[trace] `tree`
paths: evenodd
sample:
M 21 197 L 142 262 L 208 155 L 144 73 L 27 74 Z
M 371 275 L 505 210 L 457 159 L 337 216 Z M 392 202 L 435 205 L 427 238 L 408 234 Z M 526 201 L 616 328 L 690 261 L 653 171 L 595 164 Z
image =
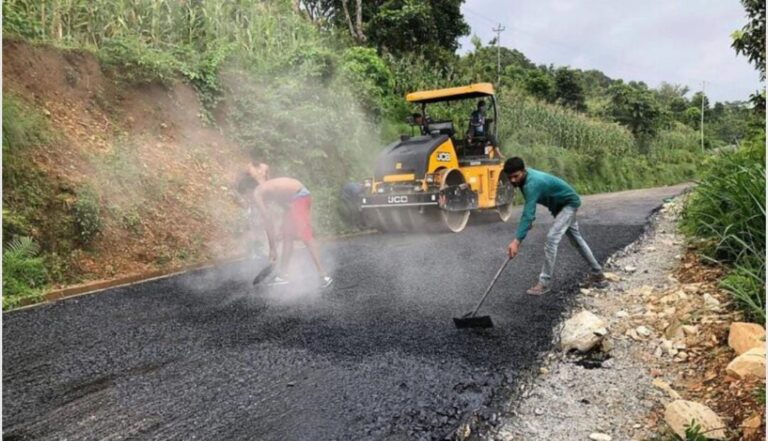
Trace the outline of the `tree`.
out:
M 611 99 L 608 111 L 613 120 L 625 126 L 639 139 L 648 136 L 653 136 L 662 122 L 663 114 L 658 104 L 649 90 L 617 82 L 608 89 Z
M 733 42 L 732 47 L 736 50 L 737 54 L 744 54 L 755 65 L 759 72 L 761 81 L 766 80 L 766 71 L 765 60 L 766 46 L 765 42 L 766 30 L 766 4 L 765 0 L 742 0 L 742 4 L 747 12 L 748 23 L 740 30 L 735 31 L 732 35 Z M 751 95 L 750 100 L 753 104 L 755 110 L 759 113 L 764 113 L 766 104 L 765 95 L 765 86 L 762 90 Z
M 539 99 L 549 102 L 555 101 L 555 82 L 551 75 L 540 70 L 531 70 L 523 81 L 523 87 L 529 94 Z
M 454 53 L 458 48 L 458 38 L 469 34 L 470 28 L 464 20 L 460 10 L 461 0 L 381 0 L 364 3 L 364 18 L 369 17 L 364 26 L 371 43 L 381 50 L 398 56 L 407 53 L 417 53 L 431 59 L 438 59 L 444 56 L 443 52 Z
M 586 111 L 585 96 L 582 88 L 576 76 L 576 72 L 565 67 L 560 67 L 555 72 L 555 97 L 557 102 L 565 107 L 569 107 L 575 110 L 582 112 Z
M 741 3 L 745 7 L 748 19 L 748 23 L 740 30 L 735 31 L 732 35 L 733 42 L 732 47 L 736 50 L 737 54 L 743 54 L 754 64 L 760 73 L 761 80 L 766 80 L 765 61 L 765 57 L 766 47 L 765 43 L 766 27 L 766 4 L 765 0 L 742 0 Z
M 702 108 L 702 99 L 704 102 L 704 108 L 705 112 L 710 109 L 710 105 L 709 100 L 703 92 L 699 91 L 694 94 L 690 101 L 690 106 L 700 109 Z

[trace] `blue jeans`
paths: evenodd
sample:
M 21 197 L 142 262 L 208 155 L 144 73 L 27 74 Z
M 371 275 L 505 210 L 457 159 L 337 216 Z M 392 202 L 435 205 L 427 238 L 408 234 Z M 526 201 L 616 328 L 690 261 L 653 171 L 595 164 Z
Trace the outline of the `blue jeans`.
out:
M 556 216 L 554 222 L 547 235 L 545 246 L 545 261 L 538 281 L 545 286 L 549 286 L 551 282 L 556 260 L 558 247 L 563 235 L 566 234 L 579 253 L 587 262 L 590 266 L 592 274 L 602 274 L 602 267 L 595 259 L 588 245 L 582 236 L 576 218 L 577 208 L 566 206 Z

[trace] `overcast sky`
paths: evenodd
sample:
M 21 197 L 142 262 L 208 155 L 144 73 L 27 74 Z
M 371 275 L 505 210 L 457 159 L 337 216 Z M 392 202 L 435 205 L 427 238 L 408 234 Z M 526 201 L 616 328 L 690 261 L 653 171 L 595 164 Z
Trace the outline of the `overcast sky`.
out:
M 566 65 L 575 68 L 600 70 L 613 79 L 645 81 L 650 87 L 657 87 L 661 81 L 687 85 L 694 91 L 700 90 L 703 79 L 707 82 L 705 93 L 713 101 L 746 100 L 760 85 L 758 73 L 743 55 L 737 56 L 731 45 L 730 33 L 746 24 L 746 15 L 739 0 L 467 0 L 461 10 L 472 31 L 486 44 L 495 36 L 492 29 L 498 22 L 507 29 L 501 33 L 501 45 L 521 50 L 534 64 Z M 460 39 L 462 53 L 473 49 L 469 37 Z

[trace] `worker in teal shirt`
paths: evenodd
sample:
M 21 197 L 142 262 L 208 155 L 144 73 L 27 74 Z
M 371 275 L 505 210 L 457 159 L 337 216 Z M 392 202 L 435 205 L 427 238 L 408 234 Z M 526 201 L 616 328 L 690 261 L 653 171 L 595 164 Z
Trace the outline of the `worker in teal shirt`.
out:
M 525 200 L 525 204 L 515 237 L 508 247 L 509 258 L 513 258 L 518 254 L 520 245 L 525 238 L 535 219 L 537 203 L 547 207 L 554 217 L 554 222 L 547 235 L 545 246 L 545 261 L 537 284 L 526 292 L 532 295 L 542 295 L 550 291 L 558 247 L 563 235 L 567 235 L 570 240 L 590 266 L 591 272 L 589 279 L 590 285 L 603 289 L 607 284 L 601 266 L 594 257 L 588 245 L 582 236 L 575 217 L 582 200 L 570 185 L 558 177 L 530 168 L 526 168 L 522 159 L 514 156 L 505 162 L 504 171 L 513 185 L 521 189 Z

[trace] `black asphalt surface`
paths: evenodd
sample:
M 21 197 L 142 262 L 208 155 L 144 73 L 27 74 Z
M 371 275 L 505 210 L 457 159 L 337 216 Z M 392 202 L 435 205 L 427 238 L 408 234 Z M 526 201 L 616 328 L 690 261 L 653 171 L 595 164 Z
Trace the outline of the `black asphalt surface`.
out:
M 249 283 L 261 263 L 252 261 L 116 289 L 3 315 L 3 439 L 10 440 L 176 439 L 327 440 L 385 439 L 389 440 L 438 439 L 449 438 L 462 422 L 492 425 L 501 406 L 508 401 L 516 381 L 535 369 L 536 356 L 551 345 L 552 330 L 569 306 L 587 267 L 567 240 L 561 244 L 554 293 L 541 297 L 526 296 L 525 290 L 535 283 L 543 259 L 543 241 L 552 216 L 539 210 L 539 218 L 523 246 L 522 255 L 508 266 L 483 309 L 492 316 L 496 327 L 487 331 L 456 330 L 450 319 L 471 309 L 504 259 L 504 249 L 513 236 L 519 213 L 507 224 L 477 221 L 460 234 L 363 236 L 323 245 L 323 254 L 333 267 L 334 286 L 322 292 L 313 286 L 315 276 L 303 249 L 295 250 L 296 273 L 290 286 L 255 292 Z M 637 239 L 650 214 L 667 197 L 680 193 L 682 186 L 587 197 L 581 212 L 583 233 L 600 260 Z

